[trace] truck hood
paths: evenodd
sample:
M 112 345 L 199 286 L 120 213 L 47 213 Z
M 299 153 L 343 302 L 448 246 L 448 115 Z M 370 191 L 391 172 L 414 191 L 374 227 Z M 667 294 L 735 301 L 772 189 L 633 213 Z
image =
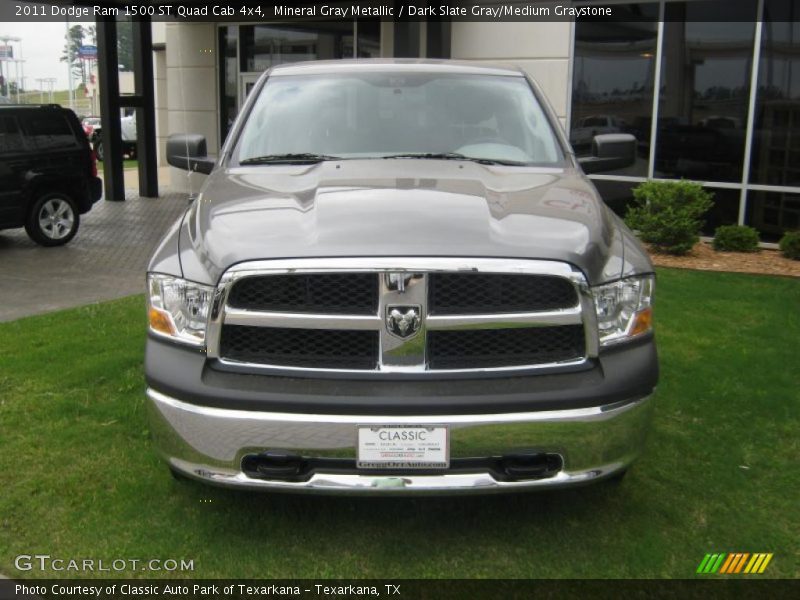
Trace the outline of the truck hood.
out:
M 616 220 L 599 199 L 594 187 L 573 169 L 553 169 L 488 166 L 468 162 L 411 159 L 328 161 L 314 165 L 275 165 L 218 169 L 210 176 L 184 220 L 179 240 L 182 271 L 188 279 L 215 284 L 224 271 L 233 264 L 248 260 L 309 257 L 405 256 L 463 256 L 549 259 L 569 262 L 582 270 L 592 283 L 618 276 L 622 265 L 620 238 Z

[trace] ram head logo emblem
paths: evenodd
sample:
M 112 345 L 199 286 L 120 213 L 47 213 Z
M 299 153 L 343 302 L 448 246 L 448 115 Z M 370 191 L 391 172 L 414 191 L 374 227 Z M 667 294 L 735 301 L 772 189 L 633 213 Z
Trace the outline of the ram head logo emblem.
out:
M 388 305 L 386 309 L 386 322 L 388 331 L 392 334 L 403 339 L 408 338 L 414 335 L 419 331 L 421 322 L 421 307 L 418 305 Z

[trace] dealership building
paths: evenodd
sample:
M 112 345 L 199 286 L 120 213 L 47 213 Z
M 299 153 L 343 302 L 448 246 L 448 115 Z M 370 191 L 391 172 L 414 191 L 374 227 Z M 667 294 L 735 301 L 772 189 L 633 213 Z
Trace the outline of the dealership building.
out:
M 591 176 L 607 203 L 621 211 L 631 197 L 631 188 L 648 178 L 698 180 L 714 192 L 714 206 L 707 216 L 705 232 L 710 234 L 720 224 L 742 223 L 758 228 L 764 241 L 775 241 L 783 232 L 800 226 L 800 0 L 703 0 L 620 3 L 609 0 L 623 20 L 580 19 L 576 21 L 480 22 L 388 22 L 377 19 L 264 22 L 167 22 L 154 25 L 157 136 L 162 160 L 167 135 L 182 132 L 202 133 L 207 138 L 210 154 L 217 151 L 243 102 L 260 74 L 271 66 L 295 61 L 352 58 L 443 58 L 515 64 L 531 75 L 540 84 L 579 154 L 591 152 L 591 138 L 599 133 L 626 132 L 637 138 L 637 160 L 631 167 Z M 189 182 L 185 173 L 173 169 L 172 184 L 185 189 Z

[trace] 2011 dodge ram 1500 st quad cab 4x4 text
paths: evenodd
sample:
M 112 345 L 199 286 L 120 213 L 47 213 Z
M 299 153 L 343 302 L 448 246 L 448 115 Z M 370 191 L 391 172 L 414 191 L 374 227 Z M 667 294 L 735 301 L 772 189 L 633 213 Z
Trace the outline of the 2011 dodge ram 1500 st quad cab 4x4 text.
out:
M 640 451 L 649 420 L 658 367 L 652 330 L 653 268 L 635 237 L 605 205 L 583 173 L 628 165 L 636 158 L 634 136 L 617 133 L 595 137 L 593 156 L 578 162 L 536 84 L 516 69 L 443 61 L 336 61 L 277 66 L 263 74 L 241 111 L 217 159 L 206 157 L 205 139 L 198 135 L 172 136 L 167 153 L 171 165 L 210 174 L 194 202 L 161 242 L 149 265 L 146 370 L 152 437 L 173 473 L 224 486 L 269 490 L 388 494 L 509 491 L 556 488 L 621 476 Z

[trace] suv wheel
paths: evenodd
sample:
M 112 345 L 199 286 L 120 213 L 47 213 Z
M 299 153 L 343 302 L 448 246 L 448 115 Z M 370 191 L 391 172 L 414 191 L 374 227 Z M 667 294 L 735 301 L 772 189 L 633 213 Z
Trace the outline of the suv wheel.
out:
M 44 246 L 56 246 L 65 244 L 71 240 L 78 230 L 80 219 L 73 200 L 65 194 L 58 192 L 50 192 L 42 195 L 36 200 L 31 208 L 25 227 L 28 234 L 33 241 Z
M 103 162 L 104 156 L 104 151 L 102 141 L 99 140 L 94 143 L 94 149 L 96 157 L 99 162 Z

